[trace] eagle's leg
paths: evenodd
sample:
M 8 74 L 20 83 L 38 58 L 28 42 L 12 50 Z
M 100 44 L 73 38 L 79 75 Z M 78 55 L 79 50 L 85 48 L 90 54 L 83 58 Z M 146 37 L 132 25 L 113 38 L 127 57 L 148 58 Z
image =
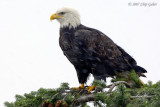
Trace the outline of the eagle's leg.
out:
M 84 87 L 84 83 L 82 83 L 80 87 L 75 87 L 72 89 L 77 90 L 85 88 Z
M 88 86 L 88 93 L 89 93 L 96 88 L 96 85 L 91 85 L 93 86 Z
M 85 88 L 84 83 L 88 82 L 87 81 L 87 77 L 89 76 L 89 72 L 88 69 L 85 68 L 80 66 L 75 66 L 75 70 L 76 69 L 79 82 L 81 85 L 80 87 L 76 87 L 74 88 L 75 90 L 84 89 Z

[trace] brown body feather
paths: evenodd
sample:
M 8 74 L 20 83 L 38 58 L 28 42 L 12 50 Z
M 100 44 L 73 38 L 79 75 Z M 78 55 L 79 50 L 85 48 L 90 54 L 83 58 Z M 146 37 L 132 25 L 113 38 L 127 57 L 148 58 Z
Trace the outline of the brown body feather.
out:
M 106 77 L 115 75 L 115 72 L 129 71 L 133 68 L 138 74 L 138 72 L 143 73 L 147 72 L 145 69 L 137 65 L 136 61 L 127 53 L 120 47 L 115 44 L 110 38 L 101 32 L 95 29 L 89 28 L 82 25 L 80 25 L 75 28 L 73 28 L 69 29 L 68 27 L 64 27 L 60 28 L 60 37 L 59 41 L 61 49 L 63 50 L 64 54 L 68 59 L 74 66 L 77 72 L 78 78 L 80 83 L 85 83 L 90 73 L 93 74 L 94 78 L 100 80 L 106 80 Z

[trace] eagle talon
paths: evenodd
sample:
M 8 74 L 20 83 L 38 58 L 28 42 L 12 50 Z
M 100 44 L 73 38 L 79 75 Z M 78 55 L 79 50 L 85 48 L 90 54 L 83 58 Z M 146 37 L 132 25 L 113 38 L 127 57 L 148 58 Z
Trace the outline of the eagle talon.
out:
M 79 90 L 81 88 L 79 87 L 73 87 L 74 90 Z
M 84 84 L 80 84 L 82 85 L 79 87 L 75 87 L 72 89 L 76 90 L 80 90 L 84 88 Z
M 96 85 L 92 85 L 94 86 L 90 86 L 86 87 L 88 88 L 88 93 L 89 93 L 93 90 L 95 89 Z

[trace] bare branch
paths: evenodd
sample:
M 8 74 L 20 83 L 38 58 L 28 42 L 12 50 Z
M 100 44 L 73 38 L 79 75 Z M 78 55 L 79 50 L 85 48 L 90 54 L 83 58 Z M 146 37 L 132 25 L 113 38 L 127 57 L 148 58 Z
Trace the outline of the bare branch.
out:
M 126 83 L 128 82 L 122 81 L 118 81 L 110 85 L 106 86 L 106 88 L 110 88 L 108 91 L 108 93 L 112 92 L 112 90 L 113 90 L 115 86 L 119 85 L 121 83 L 125 84 L 130 87 L 131 87 L 130 84 Z
M 74 107 L 80 104 L 81 103 L 92 101 L 95 101 L 95 95 L 94 94 L 90 94 L 88 95 L 82 96 L 77 99 L 73 101 L 72 106 L 73 107 Z
M 131 96 L 131 98 L 152 98 L 152 96 Z

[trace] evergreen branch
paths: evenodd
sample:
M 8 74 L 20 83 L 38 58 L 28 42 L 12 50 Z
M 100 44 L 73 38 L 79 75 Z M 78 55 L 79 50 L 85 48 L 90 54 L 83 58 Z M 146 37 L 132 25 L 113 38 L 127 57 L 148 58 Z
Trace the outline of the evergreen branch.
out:
M 96 100 L 96 96 L 93 94 L 88 95 L 82 96 L 77 99 L 73 101 L 72 106 L 73 107 L 80 105 L 79 104 L 91 101 L 95 101 Z M 151 96 L 131 96 L 129 97 L 133 99 L 136 98 L 148 98 L 149 99 L 153 97 Z M 107 94 L 106 93 L 106 95 L 107 95 Z
M 91 101 L 95 101 L 95 99 L 96 99 L 94 94 L 90 94 L 88 95 L 80 96 L 79 98 L 74 100 L 72 103 L 72 107 L 74 107 L 80 105 L 82 103 L 88 102 Z M 122 83 L 125 84 L 129 87 L 131 87 L 127 82 L 123 81 L 118 81 L 110 85 L 106 86 L 106 88 L 110 88 L 108 92 L 107 93 L 113 92 L 111 91 L 115 88 L 114 87 Z M 107 95 L 107 94 L 106 93 L 106 95 Z
M 154 84 L 151 83 L 153 82 L 149 82 L 142 87 L 140 88 L 128 88 L 130 87 L 129 83 L 127 83 L 124 81 L 118 81 L 107 86 L 103 85 L 105 83 L 99 83 L 98 81 L 97 89 L 88 94 L 87 87 L 81 90 L 74 90 L 71 88 L 69 88 L 67 83 L 63 83 L 60 88 L 54 89 L 45 89 L 41 88 L 37 91 L 33 91 L 30 93 L 22 95 L 17 95 L 15 96 L 16 100 L 15 102 L 5 102 L 5 106 L 8 107 L 41 107 L 39 106 L 46 107 L 55 107 L 55 106 L 59 107 L 63 106 L 64 107 L 78 107 L 76 106 L 88 107 L 87 102 L 95 103 L 94 104 L 95 106 L 102 107 L 103 105 L 118 107 L 120 106 L 125 107 L 134 107 L 135 105 L 139 107 L 141 106 L 146 107 L 160 107 L 160 82 L 158 82 Z M 104 90 L 102 90 L 108 87 L 108 91 Z M 100 89 L 103 89 L 100 91 L 96 91 Z M 114 90 L 115 86 L 116 87 L 118 88 Z

